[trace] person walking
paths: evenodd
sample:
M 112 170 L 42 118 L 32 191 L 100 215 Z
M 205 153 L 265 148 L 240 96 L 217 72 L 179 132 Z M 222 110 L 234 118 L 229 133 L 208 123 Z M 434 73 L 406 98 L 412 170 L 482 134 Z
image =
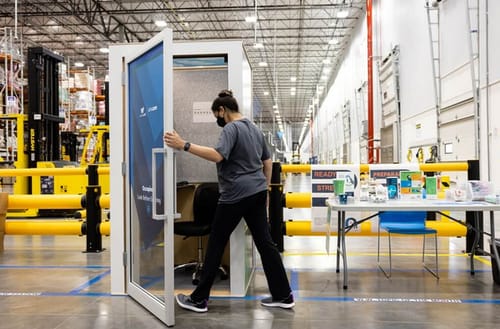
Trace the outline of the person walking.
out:
M 174 131 L 164 133 L 164 141 L 167 146 L 179 150 L 183 150 L 201 158 L 216 163 L 220 195 L 209 239 L 199 284 L 190 295 L 178 294 L 175 299 L 180 307 L 196 312 L 207 312 L 210 292 L 220 264 L 224 250 L 232 232 L 243 217 L 249 229 L 260 256 L 271 296 L 261 300 L 261 305 L 270 307 L 293 308 L 295 304 L 293 296 L 280 253 L 271 237 L 267 220 L 268 187 L 270 183 L 272 168 L 272 161 L 263 134 L 258 127 L 240 113 L 237 101 L 230 90 L 224 90 L 219 93 L 211 108 L 218 124 L 222 129 L 216 148 L 191 143 L 185 140 Z

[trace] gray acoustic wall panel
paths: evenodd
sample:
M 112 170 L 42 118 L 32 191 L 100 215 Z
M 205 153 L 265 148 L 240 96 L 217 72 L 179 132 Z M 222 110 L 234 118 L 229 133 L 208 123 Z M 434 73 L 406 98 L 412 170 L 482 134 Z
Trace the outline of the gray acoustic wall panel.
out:
M 174 129 L 186 140 L 198 144 L 211 147 L 216 147 L 221 128 L 217 126 L 216 120 L 211 111 L 211 104 L 221 90 L 228 88 L 228 74 L 227 67 L 216 67 L 198 68 L 175 68 L 174 73 Z M 177 182 L 186 181 L 190 183 L 209 182 L 217 181 L 216 167 L 214 163 L 184 152 L 177 152 Z

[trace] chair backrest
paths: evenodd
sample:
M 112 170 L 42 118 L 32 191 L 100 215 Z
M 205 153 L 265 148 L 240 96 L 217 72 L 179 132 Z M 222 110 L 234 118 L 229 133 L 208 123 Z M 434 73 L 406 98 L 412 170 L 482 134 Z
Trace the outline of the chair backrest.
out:
M 218 183 L 202 183 L 196 188 L 193 200 L 193 219 L 195 223 L 202 224 L 211 224 L 215 215 L 215 213 L 220 194 L 219 193 Z
M 426 212 L 422 211 L 387 211 L 379 213 L 380 224 L 390 224 L 392 225 L 397 224 L 410 225 L 410 224 L 414 225 L 418 225 L 425 226 Z

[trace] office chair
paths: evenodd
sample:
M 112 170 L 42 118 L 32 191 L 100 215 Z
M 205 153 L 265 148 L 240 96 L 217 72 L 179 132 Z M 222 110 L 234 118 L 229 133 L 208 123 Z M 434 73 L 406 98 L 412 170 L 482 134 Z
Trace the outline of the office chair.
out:
M 196 187 L 193 200 L 193 220 L 189 221 L 175 222 L 174 225 L 174 234 L 181 235 L 186 239 L 190 237 L 198 237 L 198 257 L 197 261 L 176 266 L 174 270 L 191 267 L 194 267 L 195 269 L 192 275 L 192 282 L 195 286 L 199 283 L 199 279 L 203 265 L 203 237 L 209 234 L 211 230 L 211 225 L 214 218 L 219 196 L 218 183 L 202 183 Z M 221 279 L 227 279 L 228 275 L 225 269 L 221 265 L 219 268 L 221 272 Z
M 429 271 L 434 276 L 439 280 L 438 269 L 438 256 L 437 231 L 434 229 L 425 227 L 426 212 L 418 211 L 388 211 L 379 213 L 378 238 L 378 251 L 377 258 L 378 266 L 387 278 L 390 278 L 392 274 L 392 261 L 391 234 L 423 235 L 423 239 L 422 262 L 425 269 Z M 389 257 L 389 273 L 386 272 L 380 263 L 380 233 L 382 229 L 388 233 Z M 435 243 L 435 272 L 426 265 L 424 260 L 425 254 L 425 249 L 426 235 L 433 234 Z

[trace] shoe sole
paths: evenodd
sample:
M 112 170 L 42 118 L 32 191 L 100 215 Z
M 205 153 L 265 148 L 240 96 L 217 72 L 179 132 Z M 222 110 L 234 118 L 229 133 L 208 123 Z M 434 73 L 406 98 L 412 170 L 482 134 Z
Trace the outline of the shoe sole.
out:
M 206 307 L 202 309 L 192 306 L 184 304 L 180 301 L 178 296 L 175 296 L 177 304 L 182 308 L 193 311 L 199 313 L 203 313 L 208 311 L 208 308 Z
M 294 307 L 295 305 L 294 301 L 293 303 L 261 303 L 261 305 L 268 307 L 277 307 L 285 309 L 289 309 Z

